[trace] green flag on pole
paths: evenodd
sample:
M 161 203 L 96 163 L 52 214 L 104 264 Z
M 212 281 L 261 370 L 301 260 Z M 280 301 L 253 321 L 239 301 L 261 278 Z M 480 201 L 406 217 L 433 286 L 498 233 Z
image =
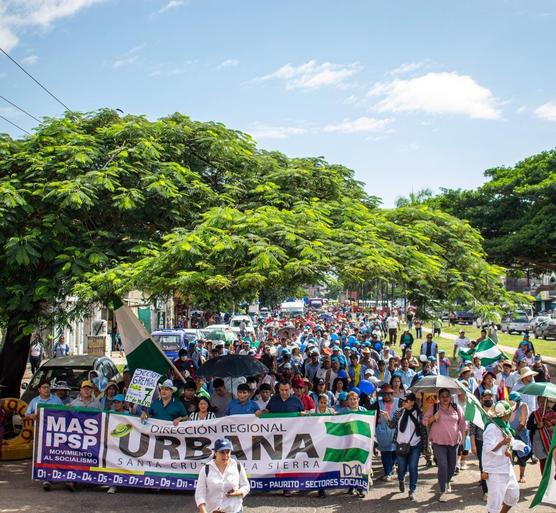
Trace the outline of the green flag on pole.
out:
M 478 427 L 484 430 L 487 425 L 491 420 L 483 408 L 479 400 L 466 388 L 458 382 L 457 382 L 460 387 L 466 394 L 466 402 L 464 410 L 464 418 Z
M 541 481 L 537 491 L 531 503 L 530 508 L 532 508 L 540 504 L 549 504 L 556 505 L 556 463 L 554 459 L 556 451 L 556 428 L 553 434 L 552 440 Z
M 172 369 L 176 370 L 172 363 L 163 352 L 159 346 L 151 338 L 138 318 L 131 309 L 120 301 L 117 301 L 113 308 L 127 361 L 128 367 L 132 374 L 138 368 L 154 371 L 165 376 Z

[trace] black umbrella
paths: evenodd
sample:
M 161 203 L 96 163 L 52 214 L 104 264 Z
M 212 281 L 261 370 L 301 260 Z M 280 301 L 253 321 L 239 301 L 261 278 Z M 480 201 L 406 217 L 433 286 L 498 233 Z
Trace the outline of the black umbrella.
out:
M 263 363 L 247 355 L 226 355 L 210 359 L 197 369 L 196 375 L 207 377 L 233 378 L 254 376 L 261 374 L 266 374 L 270 371 Z

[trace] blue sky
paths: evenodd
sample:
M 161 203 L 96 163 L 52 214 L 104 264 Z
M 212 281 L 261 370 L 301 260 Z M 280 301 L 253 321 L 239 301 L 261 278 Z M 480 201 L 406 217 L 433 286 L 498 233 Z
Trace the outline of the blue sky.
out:
M 0 45 L 74 110 L 89 111 L 108 106 L 154 118 L 180 111 L 198 120 L 216 120 L 254 135 L 261 147 L 280 150 L 291 156 L 321 156 L 354 169 L 370 193 L 382 197 L 386 207 L 392 206 L 396 197 L 427 187 L 475 187 L 484 181 L 483 170 L 500 165 L 510 165 L 531 154 L 556 146 L 556 69 L 554 65 L 556 2 L 549 0 L 469 0 L 464 2 L 399 0 L 370 1 L 279 0 L 0 0 Z M 64 110 L 0 54 L 0 94 L 37 116 L 58 116 Z M 0 113 L 30 131 L 36 123 L 0 100 Z M 0 129 L 18 137 L 20 133 L 0 118 Z

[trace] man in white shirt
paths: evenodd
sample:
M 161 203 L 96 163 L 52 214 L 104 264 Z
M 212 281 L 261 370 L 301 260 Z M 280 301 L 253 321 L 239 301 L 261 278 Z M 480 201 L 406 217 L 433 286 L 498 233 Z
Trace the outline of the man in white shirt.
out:
M 388 331 L 390 345 L 391 344 L 395 345 L 397 340 L 397 334 L 400 322 L 398 318 L 393 312 L 386 320 Z
M 488 513 L 506 513 L 519 502 L 519 486 L 517 482 L 512 463 L 512 455 L 511 446 L 513 439 L 511 435 L 509 423 L 515 404 L 507 401 L 497 401 L 490 414 L 494 421 L 486 427 L 483 436 L 482 462 L 483 472 L 487 474 L 488 497 L 487 508 Z
M 459 337 L 455 340 L 453 352 L 453 358 L 455 359 L 460 349 L 466 349 L 470 347 L 470 341 L 465 335 L 465 331 L 463 328 L 459 330 Z M 462 361 L 460 357 L 458 357 L 458 361 Z

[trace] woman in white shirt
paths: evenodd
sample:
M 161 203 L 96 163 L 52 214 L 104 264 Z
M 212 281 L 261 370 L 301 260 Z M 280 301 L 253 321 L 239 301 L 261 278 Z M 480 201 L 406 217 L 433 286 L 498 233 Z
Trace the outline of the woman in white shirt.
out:
M 215 441 L 214 450 L 214 458 L 202 468 L 199 474 L 195 494 L 195 498 L 199 513 L 211 513 L 215 512 L 230 513 L 241 513 L 243 508 L 243 498 L 250 492 L 250 487 L 245 470 L 242 465 L 231 457 L 232 445 L 230 441 L 223 438 Z

